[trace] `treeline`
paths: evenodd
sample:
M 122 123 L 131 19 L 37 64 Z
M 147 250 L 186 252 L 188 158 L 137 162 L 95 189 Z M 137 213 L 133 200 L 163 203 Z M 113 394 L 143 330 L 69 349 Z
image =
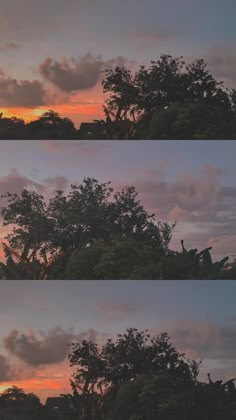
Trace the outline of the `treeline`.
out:
M 70 381 L 72 393 L 62 394 L 60 398 L 49 398 L 43 407 L 34 394 L 24 394 L 23 390 L 13 387 L 5 391 L 0 398 L 0 412 L 6 401 L 18 409 L 14 419 L 19 419 L 24 408 L 28 415 L 23 419 L 37 420 L 41 418 L 59 420 L 189 420 L 236 420 L 236 391 L 233 378 L 224 382 L 220 380 L 214 381 L 208 373 L 208 382 L 202 382 L 198 379 L 201 362 L 194 360 L 189 360 L 173 346 L 167 333 L 150 336 L 147 331 L 139 331 L 131 327 L 123 334 L 119 334 L 116 340 L 109 339 L 102 345 L 86 340 L 72 344 L 69 356 L 70 366 L 76 368 Z
M 170 249 L 170 243 L 175 223 L 171 224 L 156 220 L 155 215 L 148 213 L 138 199 L 136 189 L 130 185 L 115 193 L 110 183 L 99 183 L 95 178 L 85 178 L 80 185 L 71 185 L 71 191 L 66 194 L 62 191 L 57 191 L 49 201 L 34 191 L 23 190 L 21 194 L 7 194 L 0 197 L 6 204 L 0 208 L 4 226 L 12 226 L 12 232 L 6 236 L 2 246 L 5 253 L 6 261 L 0 264 L 0 278 L 5 279 L 138 279 L 236 279 L 236 264 L 228 261 L 228 257 L 224 257 L 221 261 L 213 262 L 210 252 L 210 247 L 199 252 L 195 249 L 187 250 L 182 240 L 182 252 L 177 252 Z
M 92 123 L 82 123 L 80 129 L 76 129 L 72 121 L 68 118 L 61 118 L 59 114 L 50 110 L 34 121 L 26 123 L 20 118 L 0 118 L 0 139 L 125 139 L 236 139 L 236 89 L 226 89 L 223 82 L 217 81 L 208 69 L 204 60 L 198 59 L 189 64 L 184 61 L 183 57 L 175 58 L 169 55 L 162 55 L 159 60 L 151 62 L 150 67 L 141 66 L 139 70 L 133 73 L 128 69 L 119 67 L 105 71 L 104 78 L 102 82 L 104 93 L 109 96 L 104 105 L 104 120 L 96 120 Z

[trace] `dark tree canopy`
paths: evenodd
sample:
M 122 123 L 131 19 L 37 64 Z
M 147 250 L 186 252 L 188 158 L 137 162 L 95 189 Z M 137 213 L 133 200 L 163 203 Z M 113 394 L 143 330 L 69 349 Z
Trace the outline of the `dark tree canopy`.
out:
M 174 58 L 169 55 L 162 55 L 159 60 L 151 62 L 149 68 L 143 66 L 133 75 L 130 70 L 118 67 L 106 71 L 103 83 L 104 92 L 110 94 L 107 100 L 107 112 L 116 116 L 115 120 L 124 120 L 128 117 L 137 122 L 133 127 L 133 138 L 149 139 L 224 139 L 236 138 L 235 91 L 224 88 L 223 82 L 218 82 L 207 68 L 207 64 L 201 59 L 195 60 L 190 64 L 186 64 L 182 57 Z
M 99 183 L 95 178 L 85 178 L 80 185 L 72 185 L 69 192 L 57 191 L 51 199 L 47 200 L 35 191 L 23 190 L 20 195 L 7 193 L 1 197 L 4 202 L 1 211 L 4 226 L 12 226 L 12 231 L 6 237 L 2 244 L 6 259 L 6 263 L 0 263 L 0 278 L 11 279 L 144 279 L 221 279 L 233 278 L 235 271 L 235 262 L 230 263 L 227 256 L 220 261 L 213 262 L 210 252 L 212 248 L 207 248 L 201 251 L 194 249 L 187 251 L 182 242 L 182 252 L 177 252 L 170 249 L 170 243 L 175 223 L 170 224 L 156 220 L 155 215 L 147 212 L 138 198 L 137 192 L 133 186 L 128 186 L 115 193 L 110 183 Z
M 80 390 L 76 399 L 80 404 L 81 419 L 102 420 L 157 420 L 219 420 L 223 418 L 227 420 L 234 420 L 236 413 L 236 392 L 234 383 L 235 379 L 227 381 L 214 381 L 210 379 L 209 383 L 199 382 L 198 377 L 201 362 L 186 359 L 185 355 L 178 352 L 171 342 L 166 332 L 151 337 L 148 332 L 130 328 L 123 334 L 118 334 L 116 341 L 109 339 L 102 346 L 84 339 L 81 343 L 74 343 L 69 358 L 71 366 L 77 368 L 73 375 L 72 387 L 75 398 L 75 389 Z M 81 404 L 85 409 L 81 411 Z

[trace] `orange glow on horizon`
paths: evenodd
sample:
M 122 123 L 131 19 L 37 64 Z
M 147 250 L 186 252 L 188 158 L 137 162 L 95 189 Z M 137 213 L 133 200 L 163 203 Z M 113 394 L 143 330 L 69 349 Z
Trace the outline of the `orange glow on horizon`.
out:
M 37 378 L 22 380 L 12 380 L 8 382 L 3 382 L 0 386 L 0 393 L 4 392 L 7 389 L 14 385 L 18 387 L 23 389 L 25 393 L 30 393 L 32 392 L 38 396 L 43 404 L 47 398 L 47 397 L 52 396 L 59 396 L 63 393 L 68 393 L 72 390 L 70 388 L 69 381 L 65 378 L 45 378 L 35 377 Z
M 52 108 L 54 111 L 59 113 L 62 118 L 68 117 L 72 120 L 77 128 L 80 126 L 81 122 L 91 122 L 96 119 L 103 119 L 104 115 L 103 111 L 102 104 L 92 103 L 82 104 L 71 103 L 58 105 L 45 107 L 45 106 L 32 109 L 18 108 L 4 109 L 6 108 L 0 110 L 3 114 L 3 117 L 9 118 L 16 117 L 23 120 L 28 123 L 39 118 L 42 114 Z
M 81 122 L 91 122 L 94 120 L 104 118 L 103 106 L 107 96 L 103 94 L 102 85 L 98 85 L 89 90 L 82 91 L 73 94 L 68 98 L 68 102 L 57 104 L 51 104 L 40 106 L 33 108 L 22 108 L 18 107 L 12 108 L 4 108 L 0 109 L 3 114 L 3 118 L 6 117 L 10 118 L 15 117 L 23 119 L 27 123 L 37 119 L 45 112 L 51 109 L 59 113 L 62 118 L 68 117 L 75 123 L 75 127 L 79 128 Z

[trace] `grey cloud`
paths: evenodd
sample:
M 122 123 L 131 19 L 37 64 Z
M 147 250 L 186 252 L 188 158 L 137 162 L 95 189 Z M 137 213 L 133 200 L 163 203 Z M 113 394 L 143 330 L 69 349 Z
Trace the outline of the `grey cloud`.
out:
M 142 305 L 138 304 L 130 303 L 125 303 L 107 302 L 103 302 L 97 305 L 97 309 L 102 312 L 110 313 L 115 314 L 113 313 L 124 314 L 130 314 L 138 312 L 142 309 Z
M 209 67 L 214 74 L 219 80 L 223 80 L 227 85 L 231 87 L 235 87 L 236 79 L 236 51 L 235 47 L 225 44 L 227 45 L 221 45 L 210 49 L 206 56 L 206 62 L 208 63 Z
M 75 141 L 69 141 L 63 142 L 54 140 L 56 141 L 47 141 L 43 142 L 42 147 L 47 151 L 54 153 L 63 153 L 63 159 L 67 154 L 70 158 L 76 156 L 77 160 L 81 156 L 92 157 L 102 153 L 104 149 L 106 149 L 111 146 L 108 144 L 100 144 L 99 142 Z
M 135 38 L 138 43 L 138 46 L 142 48 L 148 48 L 156 46 L 164 43 L 171 40 L 179 35 L 178 32 L 172 29 L 164 28 L 157 28 L 159 29 L 151 30 L 141 30 L 137 31 L 132 34 L 132 37 Z
M 173 342 L 179 350 L 188 353 L 191 357 L 215 360 L 236 360 L 236 324 L 232 323 L 224 325 L 220 325 L 209 322 L 199 322 L 191 320 L 183 320 L 175 323 L 168 331 Z
M 4 338 L 4 345 L 7 351 L 12 355 L 17 357 L 28 365 L 35 367 L 46 364 L 52 364 L 62 362 L 66 357 L 68 353 L 68 345 L 75 341 L 80 341 L 84 339 L 95 341 L 97 340 L 98 334 L 95 330 L 89 330 L 78 334 L 74 334 L 73 330 L 65 330 L 58 326 L 47 333 L 39 332 L 39 339 L 33 331 L 24 334 L 15 329 L 10 332 L 7 337 Z
M 18 81 L 10 76 L 6 76 L 1 70 L 0 75 L 0 106 L 9 107 L 34 107 L 46 104 L 46 93 L 42 84 L 42 83 L 36 80 L 32 81 L 22 80 L 24 81 Z
M 208 176 L 219 177 L 225 175 L 226 171 L 224 168 L 218 167 L 212 164 L 205 164 L 201 169 L 200 167 L 199 173 L 200 171 L 202 172 Z
M 127 61 L 125 58 L 121 57 L 105 61 L 99 56 L 95 57 L 90 54 L 87 54 L 77 59 L 74 58 L 70 59 L 65 58 L 60 61 L 55 61 L 49 57 L 40 65 L 39 70 L 41 75 L 55 86 L 66 92 L 71 92 L 93 88 L 101 78 L 101 72 L 106 68 L 125 65 Z
M 183 209 L 183 214 L 188 215 L 188 219 L 195 221 L 203 219 L 204 220 L 212 219 L 216 214 L 217 209 L 219 208 L 221 199 L 220 194 L 221 188 L 220 183 L 216 180 L 213 181 L 205 178 L 194 178 L 190 175 L 186 175 L 181 177 L 173 183 L 169 183 L 165 181 L 140 181 L 136 183 L 137 189 L 143 196 L 147 206 L 156 211 L 160 217 L 166 217 L 175 208 Z
M 45 186 L 35 181 L 33 181 L 29 178 L 25 176 L 20 175 L 18 171 L 17 170 L 13 168 L 8 175 L 4 176 L 0 178 L 0 195 L 4 195 L 7 192 L 20 194 L 23 189 L 30 188 L 34 187 L 36 189 L 40 192 L 44 192 Z
M 23 378 L 27 378 L 32 376 L 32 371 L 31 373 L 29 369 L 26 369 L 21 366 L 17 366 L 13 364 L 11 364 L 13 363 L 7 359 L 9 358 L 5 356 L 0 354 L 0 382 L 7 382 L 11 380 L 17 380 Z
M 6 43 L 2 45 L 0 45 L 0 53 L 1 51 L 5 51 L 18 50 L 20 48 L 19 44 L 12 42 L 8 42 L 10 43 Z
M 46 194 L 46 196 L 50 196 L 51 193 L 56 190 L 62 190 L 66 189 L 66 187 L 70 185 L 70 180 L 63 176 L 58 175 L 53 177 L 45 178 L 41 183 L 34 180 L 26 176 L 21 175 L 17 170 L 13 168 L 8 175 L 4 176 L 0 178 L 0 195 L 4 195 L 6 193 L 12 193 L 21 194 L 23 189 L 29 189 L 34 190 L 41 194 Z
M 65 190 L 70 184 L 70 183 L 69 179 L 63 176 L 54 176 L 56 177 L 51 177 L 44 179 L 44 182 L 48 188 L 55 190 Z
M 10 366 L 8 362 L 6 357 L 2 355 L 0 355 L 0 381 L 3 382 L 9 380 Z

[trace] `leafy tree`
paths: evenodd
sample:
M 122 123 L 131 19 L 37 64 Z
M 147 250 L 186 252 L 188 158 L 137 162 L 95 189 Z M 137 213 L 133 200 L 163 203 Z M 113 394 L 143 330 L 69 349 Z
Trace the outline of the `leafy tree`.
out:
M 170 375 L 173 381 L 183 381 L 190 386 L 195 383 L 199 368 L 199 362 L 185 360 L 184 354 L 180 354 L 169 341 L 168 335 L 164 333 L 151 338 L 147 332 L 129 328 L 125 334 L 119 334 L 115 343 L 110 338 L 100 349 L 97 344 L 86 340 L 72 345 L 72 351 L 69 357 L 71 366 L 78 366 L 77 370 L 74 374 L 74 387 L 78 387 L 83 395 L 90 395 L 102 399 L 102 404 L 99 405 L 98 414 L 99 418 L 110 419 L 109 412 L 116 416 L 120 410 L 120 418 L 129 418 L 124 415 L 125 410 L 129 412 L 132 408 L 137 394 L 137 388 L 140 389 L 140 378 L 149 378 L 155 376 Z M 129 392 L 127 384 L 131 384 L 131 388 L 132 397 L 129 398 L 129 406 L 123 399 L 122 395 L 128 396 Z M 123 410 L 120 404 L 120 398 L 122 400 Z M 136 408 L 140 407 L 137 400 Z M 149 403 L 151 403 L 150 396 L 149 397 Z M 89 417 L 93 419 L 97 417 Z
M 85 340 L 80 343 L 72 343 L 72 351 L 69 356 L 70 364 L 78 369 L 73 374 L 74 379 L 71 383 L 73 394 L 77 393 L 77 400 L 80 401 L 79 407 L 80 419 L 91 419 L 116 420 L 121 419 L 128 420 L 219 420 L 223 418 L 227 420 L 234 420 L 236 415 L 236 391 L 234 383 L 235 379 L 231 379 L 225 382 L 221 381 L 213 382 L 209 375 L 209 383 L 199 382 L 198 378 L 200 362 L 187 360 L 184 354 L 179 353 L 171 343 L 166 332 L 150 338 L 148 332 L 130 328 L 123 334 L 118 334 L 116 341 L 108 339 L 105 344 L 99 346 L 93 342 Z
M 98 345 L 84 339 L 81 343 L 74 343 L 69 358 L 71 366 L 79 366 L 78 371 L 74 374 L 75 384 L 79 385 L 87 383 L 94 386 L 107 388 L 111 385 L 119 385 L 133 379 L 142 374 L 149 374 L 167 371 L 181 378 L 184 378 L 190 381 L 195 381 L 198 371 L 198 363 L 186 360 L 184 354 L 180 354 L 169 341 L 168 335 L 164 333 L 151 338 L 147 331 L 139 332 L 137 329 L 129 328 L 124 335 L 118 334 L 118 339 L 114 342 L 110 339 L 99 349 Z
M 121 386 L 114 403 L 114 405 L 110 412 L 109 419 L 113 420 L 117 420 L 121 418 L 125 420 L 141 420 L 139 419 L 153 420 L 157 419 L 164 420 L 187 420 L 191 419 L 193 410 L 192 395 L 194 384 L 172 375 L 168 371 L 157 375 L 140 375 L 134 381 L 129 381 Z
M 42 418 L 43 408 L 38 397 L 33 393 L 26 394 L 23 389 L 15 386 L 11 386 L 3 392 L 0 396 L 0 404 L 1 408 L 10 408 L 11 410 L 12 416 L 16 417 L 20 413 L 26 418 L 30 418 L 34 420 L 38 420 Z
M 41 115 L 38 119 L 29 123 L 28 126 L 29 131 L 32 133 L 32 138 L 41 139 L 46 139 L 51 138 L 55 139 L 76 138 L 76 130 L 72 121 L 68 118 L 61 118 L 60 115 L 52 110 L 49 110 Z
M 221 275 L 224 276 L 225 271 L 224 271 L 227 267 L 226 263 L 230 257 L 226 257 L 219 261 L 213 263 L 211 256 L 210 251 L 212 247 L 207 248 L 199 252 L 197 249 L 191 249 L 188 252 L 184 246 L 184 240 L 181 241 L 182 247 L 182 252 L 169 251 L 167 255 L 162 260 L 160 270 L 161 268 L 161 278 L 164 279 L 201 279 L 219 279 Z
M 125 420 L 154 420 L 158 419 L 163 420 L 220 420 L 223 418 L 227 420 L 231 420 L 235 419 L 236 411 L 236 394 L 235 387 L 233 383 L 235 379 L 230 380 L 223 384 L 221 380 L 214 383 L 189 382 L 172 375 L 168 371 L 158 375 L 141 375 L 133 381 L 129 381 L 121 386 L 118 392 L 111 410 L 108 416 L 109 420 L 115 420 L 121 418 Z M 229 391 L 228 385 L 233 390 Z
M 8 200 L 8 205 L 2 208 L 1 212 L 4 220 L 3 225 L 13 225 L 13 232 L 6 236 L 11 250 L 30 253 L 34 257 L 38 255 L 44 259 L 48 254 L 53 256 L 60 251 L 64 253 L 64 264 L 71 255 L 75 249 L 91 245 L 98 240 L 108 241 L 117 236 L 133 238 L 140 243 L 143 241 L 153 247 L 165 251 L 171 238 L 172 227 L 166 224 L 155 222 L 154 215 L 149 215 L 137 198 L 137 193 L 134 187 L 126 187 L 115 194 L 109 183 L 100 183 L 95 179 L 86 177 L 81 185 L 71 185 L 71 191 L 66 195 L 61 191 L 57 191 L 54 197 L 45 203 L 44 197 L 33 191 L 23 190 L 21 195 L 13 194 L 7 194 L 2 197 Z
M 107 112 L 115 112 L 121 120 L 126 120 L 128 116 L 136 122 L 135 131 L 130 138 L 155 139 L 209 139 L 236 138 L 235 91 L 225 89 L 223 83 L 216 80 L 210 73 L 203 59 L 195 60 L 190 64 L 186 64 L 182 57 L 174 58 L 169 55 L 162 55 L 159 60 L 151 62 L 149 68 L 142 66 L 133 76 L 129 70 L 117 67 L 113 70 L 107 70 L 103 82 L 104 93 L 110 93 L 110 97 L 106 100 L 107 106 Z

